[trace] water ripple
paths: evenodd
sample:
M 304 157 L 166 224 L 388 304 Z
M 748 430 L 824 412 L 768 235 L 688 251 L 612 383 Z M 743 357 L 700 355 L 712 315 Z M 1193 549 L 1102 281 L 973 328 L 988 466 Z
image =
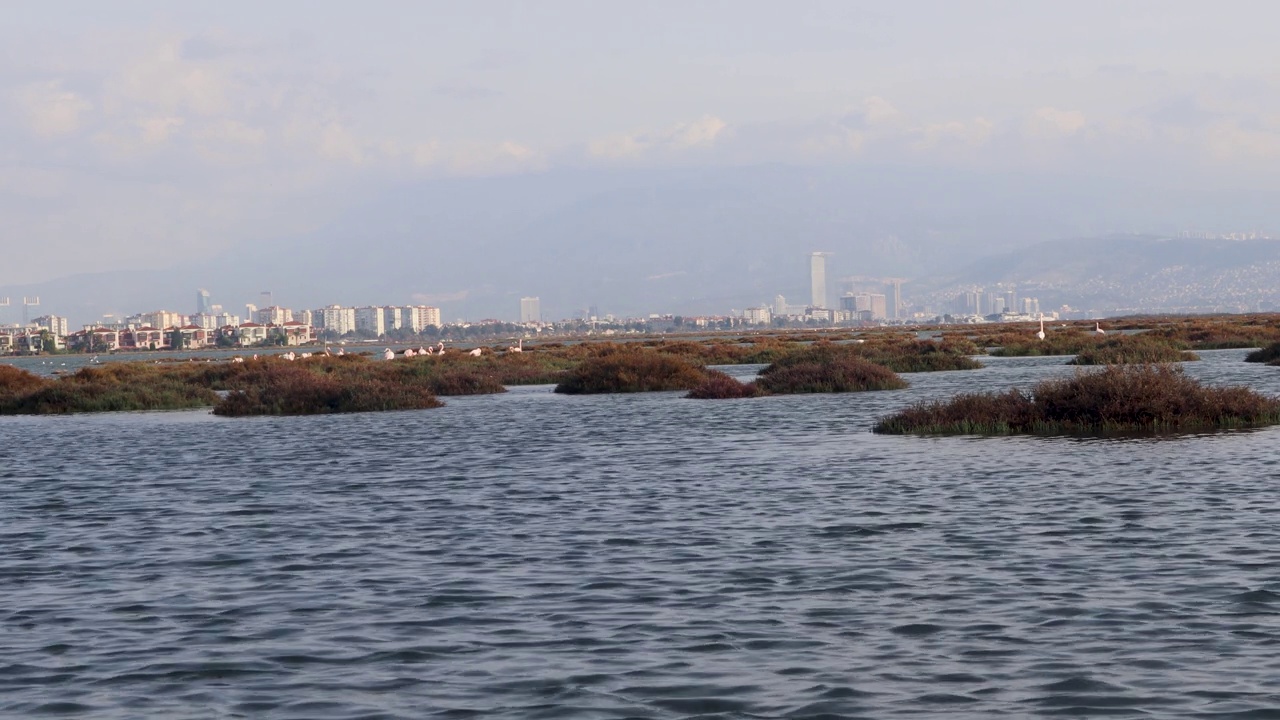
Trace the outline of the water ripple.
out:
M 1279 718 L 1280 510 L 1270 484 L 1280 462 L 1274 429 L 1179 438 L 908 438 L 870 435 L 876 417 L 917 399 L 986 387 L 1022 386 L 1072 372 L 1058 358 L 990 359 L 982 371 L 914 375 L 908 391 L 699 404 L 671 394 L 584 398 L 553 395 L 547 387 L 519 388 L 504 396 L 454 398 L 440 410 L 337 417 L 225 420 L 197 412 L 0 419 L 0 598 L 0 716 L 350 718 L 619 718 L 1094 717 Z M 1241 363 L 1242 351 L 1220 351 L 1185 367 L 1205 382 L 1239 382 L 1280 394 L 1280 370 Z

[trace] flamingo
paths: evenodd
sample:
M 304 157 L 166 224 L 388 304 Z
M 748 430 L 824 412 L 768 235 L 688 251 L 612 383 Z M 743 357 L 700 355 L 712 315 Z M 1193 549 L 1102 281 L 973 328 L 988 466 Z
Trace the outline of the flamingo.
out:
M 1099 323 L 1095 321 L 1095 333 L 1099 335 L 1105 335 L 1106 331 L 1101 328 Z
M 1040 321 L 1040 328 L 1036 335 L 1039 340 L 1044 340 L 1046 336 L 1044 329 L 1044 323 L 1042 318 Z
M 421 346 L 420 346 L 416 353 L 419 355 L 424 355 L 428 354 L 427 350 Z
M 345 354 L 345 348 L 340 348 L 337 354 L 339 356 L 344 356 Z
M 325 348 L 325 353 L 324 351 L 325 356 L 331 356 L 331 352 L 329 347 L 327 345 Z
M 478 347 L 468 352 L 468 355 L 475 357 L 479 357 L 482 353 L 482 349 Z
M 404 357 L 412 357 L 416 356 L 416 352 L 411 348 L 407 348 L 403 351 Z
M 301 353 L 299 356 L 300 359 L 306 359 L 312 357 L 312 353 Z
M 390 348 L 386 348 L 383 354 L 385 360 L 392 360 L 395 358 L 395 354 Z
M 437 352 L 441 354 L 443 354 L 445 350 L 445 345 L 444 341 L 440 341 L 438 345 L 438 349 Z
M 522 346 L 523 338 L 519 338 L 517 346 L 512 346 L 507 348 L 507 352 L 522 353 Z

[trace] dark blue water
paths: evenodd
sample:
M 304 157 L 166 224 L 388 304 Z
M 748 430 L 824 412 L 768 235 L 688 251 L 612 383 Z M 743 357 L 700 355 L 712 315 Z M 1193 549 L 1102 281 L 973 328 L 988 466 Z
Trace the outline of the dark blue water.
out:
M 231 420 L 194 412 L 0 419 L 0 715 L 114 718 L 618 718 L 1079 717 L 1280 718 L 1280 429 L 1167 439 L 919 438 L 873 436 L 867 430 L 877 416 L 915 398 L 1020 384 L 1071 370 L 1059 359 L 999 360 L 978 372 L 913 375 L 910 391 L 711 402 L 686 401 L 673 394 L 571 398 L 528 387 L 500 396 L 453 398 L 440 410 L 333 417 Z M 1191 375 L 1280 393 L 1280 370 L 1241 363 L 1242 351 L 1223 351 L 1186 366 Z

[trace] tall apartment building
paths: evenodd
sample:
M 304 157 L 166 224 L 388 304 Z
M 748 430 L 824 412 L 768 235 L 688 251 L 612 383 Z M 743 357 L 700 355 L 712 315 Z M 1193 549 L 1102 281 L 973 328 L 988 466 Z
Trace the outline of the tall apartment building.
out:
M 430 306 L 405 306 L 400 309 L 401 315 L 400 320 L 401 326 L 414 332 L 420 332 L 430 326 L 441 327 L 441 318 L 439 308 Z
M 532 297 L 522 297 L 520 301 L 520 323 L 524 324 L 541 323 L 540 297 L 534 296 Z
M 198 289 L 196 296 L 196 314 L 208 314 L 213 312 L 213 305 L 210 292 L 205 289 Z
M 259 324 L 266 325 L 282 325 L 293 320 L 293 313 L 289 309 L 276 306 L 269 306 L 257 310 L 253 317 L 253 321 Z
M 884 294 L 874 293 L 861 293 L 857 294 L 847 293 L 841 297 L 841 310 L 854 312 L 857 317 L 867 319 L 882 320 L 888 318 L 887 307 L 887 299 Z
M 312 325 L 320 329 L 342 335 L 356 331 L 355 308 L 343 307 L 335 304 L 312 312 Z M 318 318 L 321 323 L 315 323 Z
M 185 325 L 185 317 L 180 313 L 169 311 L 157 311 L 149 313 L 145 313 L 140 316 L 140 324 L 161 330 L 178 327 Z
M 765 306 L 747 308 L 744 313 L 744 318 L 748 323 L 755 324 L 768 324 L 772 322 L 772 313 L 769 307 Z
M 384 324 L 387 331 L 402 329 L 404 326 L 402 322 L 402 309 L 397 306 L 383 306 L 383 312 Z
M 33 319 L 33 323 L 42 328 L 47 330 L 56 337 L 64 337 L 69 334 L 69 323 L 67 318 L 54 315 L 47 315 Z
M 385 308 L 378 306 L 355 308 L 355 326 L 357 331 L 375 336 L 386 335 L 387 327 L 385 320 Z

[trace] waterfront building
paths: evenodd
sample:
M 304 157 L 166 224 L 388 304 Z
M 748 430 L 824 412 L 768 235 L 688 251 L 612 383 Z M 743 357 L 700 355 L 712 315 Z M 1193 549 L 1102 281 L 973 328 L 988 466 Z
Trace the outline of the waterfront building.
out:
M 143 314 L 137 318 L 141 325 L 156 329 L 162 330 L 172 328 L 180 327 L 186 324 L 186 319 L 182 314 L 175 312 L 162 310 Z
M 397 306 L 383 306 L 383 316 L 385 328 L 388 331 L 401 329 L 404 326 L 402 322 L 402 309 Z
M 520 322 L 523 324 L 536 324 L 541 322 L 540 297 L 532 296 L 534 297 L 522 297 L 520 301 Z
M 46 330 L 55 337 L 66 337 L 69 333 L 69 322 L 67 318 L 54 315 L 46 315 L 33 320 L 34 324 Z
M 317 318 L 321 321 L 315 324 L 327 332 L 331 332 L 341 336 L 356 330 L 355 308 L 342 307 L 336 304 L 312 312 L 313 322 Z
M 355 309 L 355 326 L 357 331 L 379 337 L 386 334 L 385 309 L 380 306 L 369 306 Z
M 765 306 L 747 308 L 744 314 L 744 318 L 748 323 L 755 324 L 770 324 L 772 321 L 772 312 L 769 307 Z
M 252 317 L 253 322 L 264 325 L 281 325 L 294 319 L 293 314 L 289 309 L 276 306 L 269 306 L 259 309 Z
M 240 345 L 248 346 L 263 342 L 267 339 L 268 332 L 268 328 L 261 324 L 250 322 L 246 322 L 237 327 L 236 334 L 236 338 Z
M 440 327 L 442 323 L 439 308 L 431 306 L 407 306 L 400 308 L 401 316 L 400 320 L 401 326 L 415 333 L 419 333 L 431 326 Z

